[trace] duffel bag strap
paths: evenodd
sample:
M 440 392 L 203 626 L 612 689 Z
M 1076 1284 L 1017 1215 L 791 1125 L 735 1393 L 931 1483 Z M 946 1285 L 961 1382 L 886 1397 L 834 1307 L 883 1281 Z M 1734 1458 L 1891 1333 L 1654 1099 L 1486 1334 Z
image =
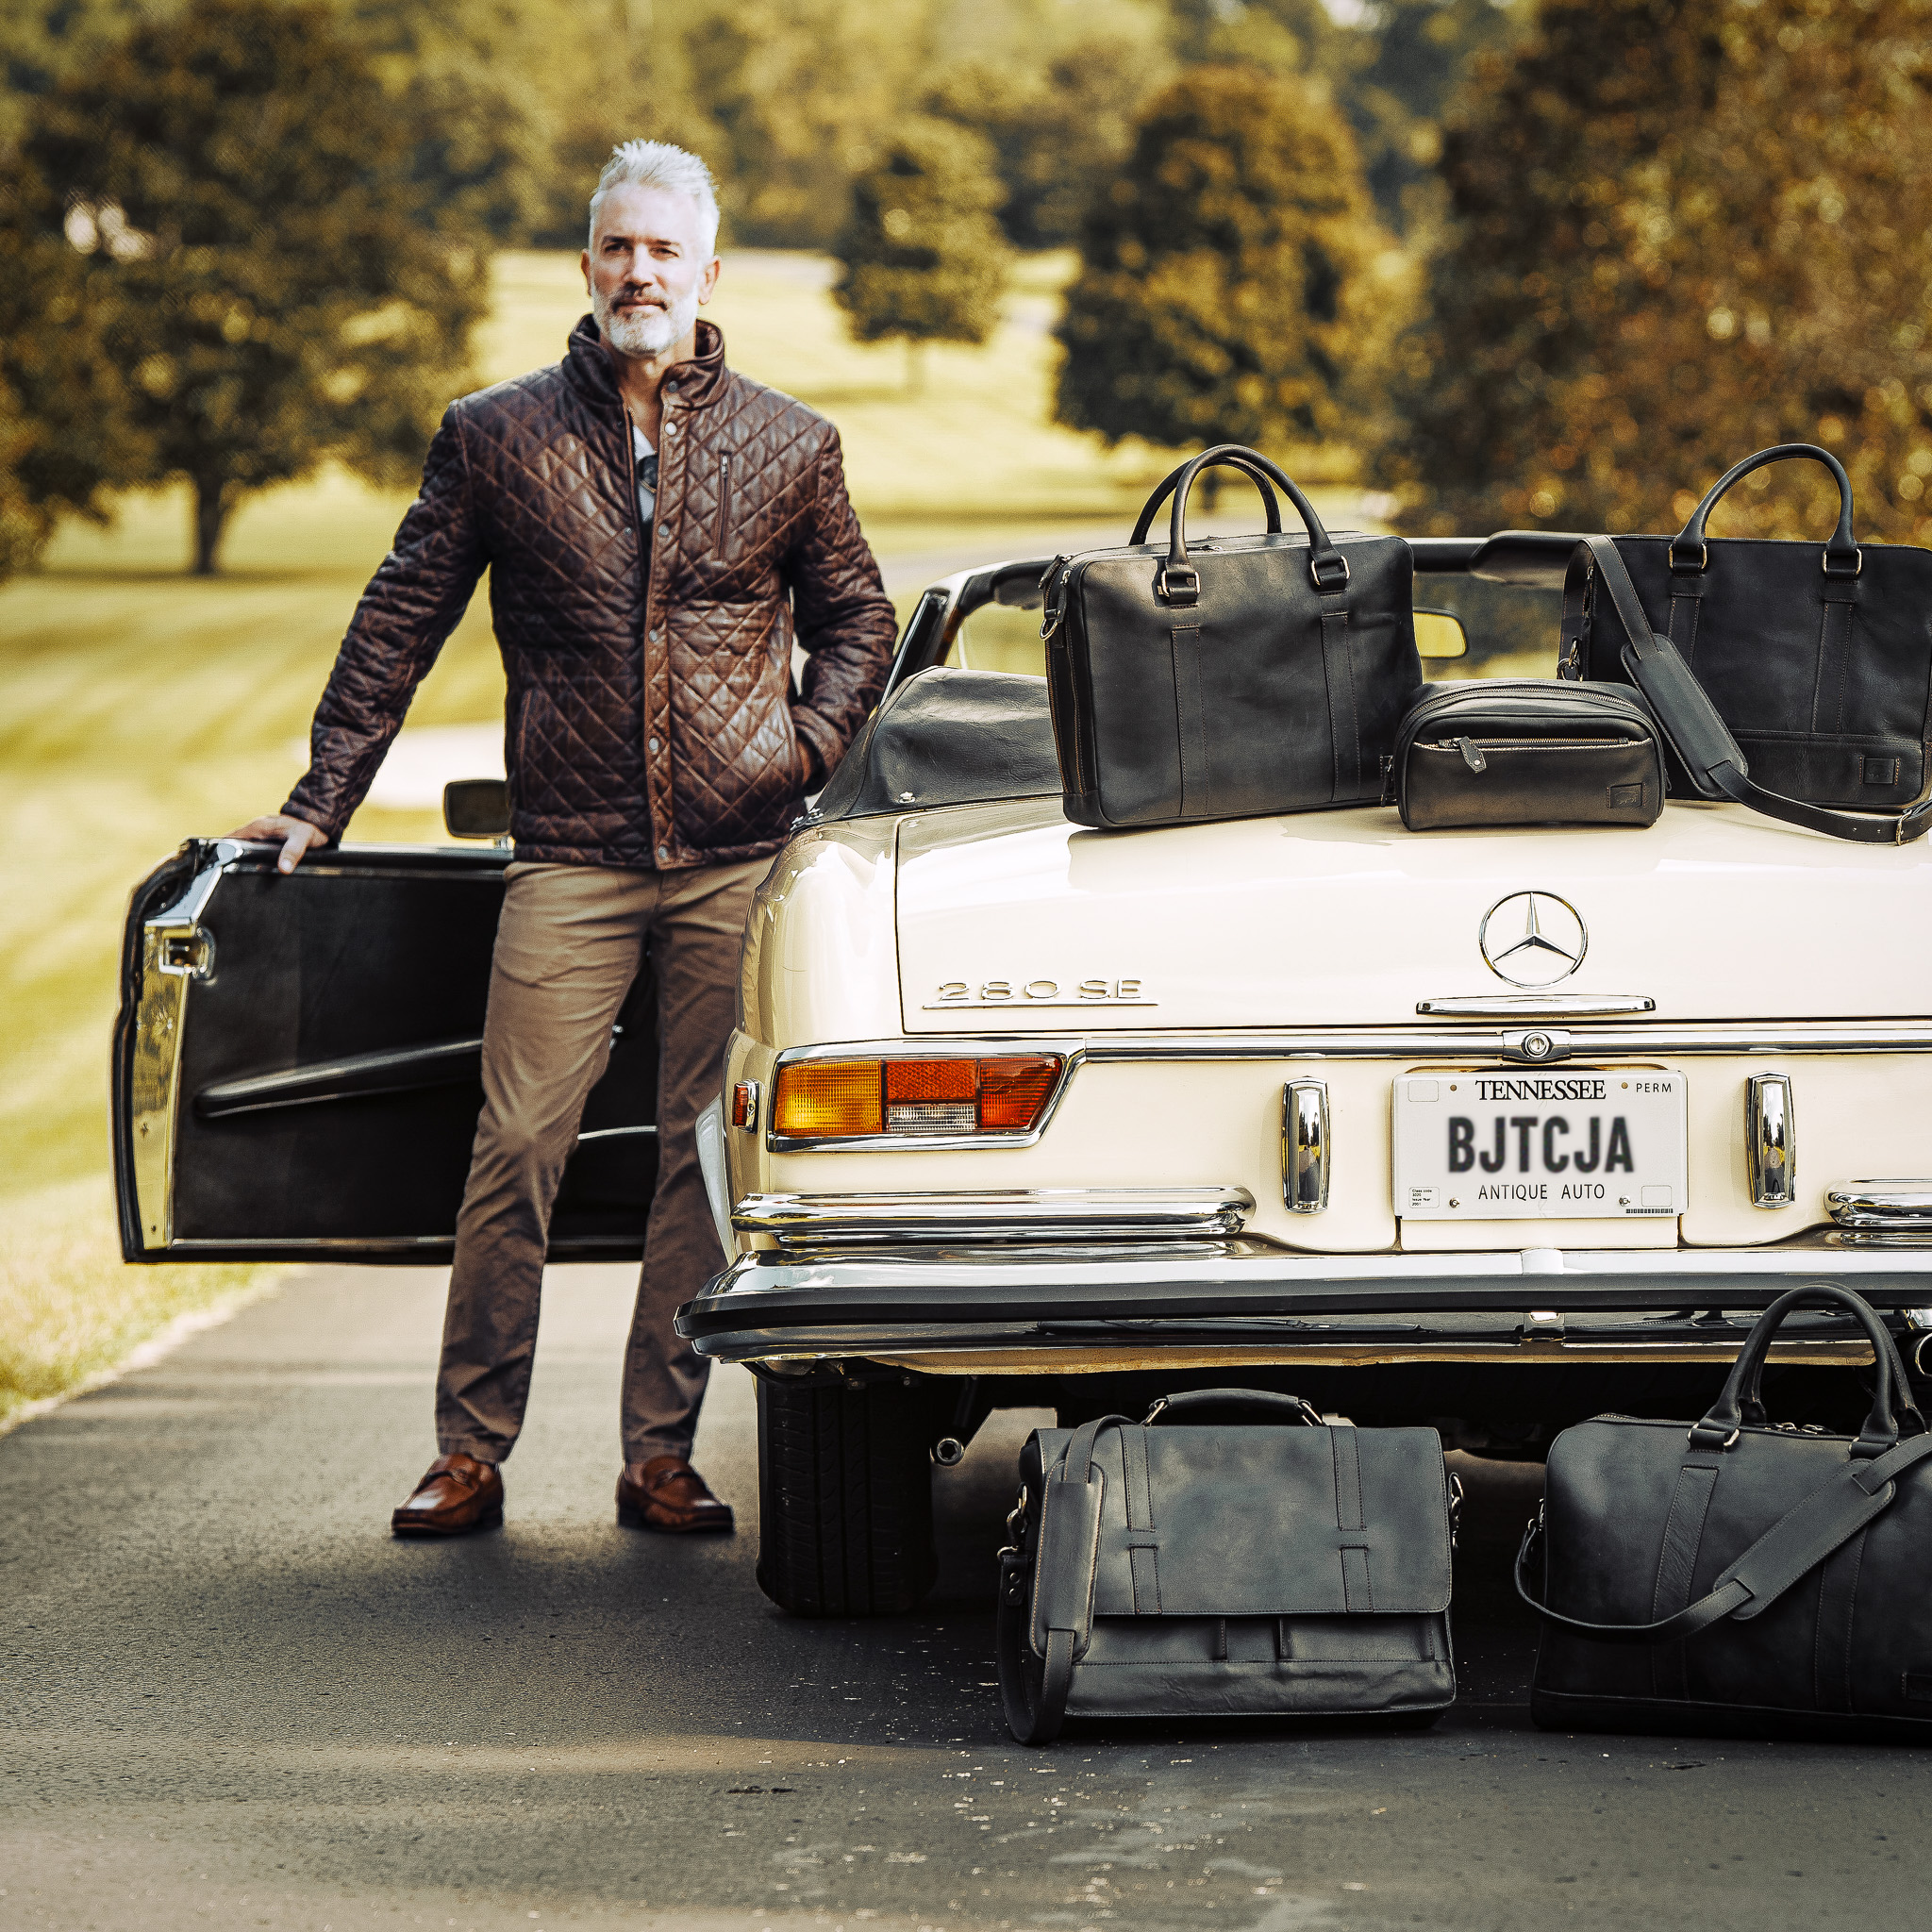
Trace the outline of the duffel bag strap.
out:
M 1900 813 L 1854 814 L 1814 805 L 1768 791 L 1750 780 L 1748 759 L 1671 639 L 1655 631 L 1613 539 L 1594 534 L 1579 539 L 1566 590 L 1566 636 L 1570 630 L 1578 572 L 1592 572 L 1603 594 L 1591 599 L 1591 624 L 1611 612 L 1623 636 L 1621 658 L 1625 673 L 1643 696 L 1702 797 L 1724 797 L 1773 818 L 1852 841 L 1901 845 L 1924 836 L 1932 824 L 1932 797 Z
M 1515 1561 L 1517 1593 L 1542 1618 L 1563 1628 L 1604 1641 L 1655 1644 L 1685 1640 L 1725 1617 L 1743 1623 L 1754 1618 L 1885 1509 L 1895 1496 L 1895 1478 L 1932 1454 L 1932 1433 L 1909 1439 L 1881 1457 L 1850 1463 L 1796 1504 L 1723 1572 L 1708 1593 L 1668 1618 L 1643 1624 L 1604 1624 L 1573 1618 L 1550 1609 L 1532 1594 L 1524 1578 L 1543 1525 L 1541 1512 L 1526 1530 Z
M 1132 1426 L 1127 1418 L 1108 1415 L 1085 1424 L 1074 1432 L 1058 1474 L 1047 1474 L 1033 1563 L 1026 1564 L 1018 1538 L 1002 1553 L 995 1637 L 1003 1700 L 1009 1728 L 1020 1742 L 1044 1744 L 1057 1737 L 1064 1720 L 1074 1667 L 1090 1643 L 1105 1478 L 1091 1459 L 1099 1433 L 1108 1428 Z M 1047 1637 L 1038 1695 L 1031 1690 L 1031 1630 L 1036 1607 Z

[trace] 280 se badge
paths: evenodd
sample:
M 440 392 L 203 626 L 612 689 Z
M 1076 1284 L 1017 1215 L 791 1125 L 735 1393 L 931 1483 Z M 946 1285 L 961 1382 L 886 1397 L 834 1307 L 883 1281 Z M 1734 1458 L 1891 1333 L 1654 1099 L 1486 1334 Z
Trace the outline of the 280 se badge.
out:
M 1483 1072 L 1404 1076 L 1393 1084 L 1395 1204 L 1400 1216 L 1425 1220 L 1672 1216 L 1681 1211 L 1686 1198 L 1686 1082 L 1680 1072 L 1609 1070 L 1539 1076 Z

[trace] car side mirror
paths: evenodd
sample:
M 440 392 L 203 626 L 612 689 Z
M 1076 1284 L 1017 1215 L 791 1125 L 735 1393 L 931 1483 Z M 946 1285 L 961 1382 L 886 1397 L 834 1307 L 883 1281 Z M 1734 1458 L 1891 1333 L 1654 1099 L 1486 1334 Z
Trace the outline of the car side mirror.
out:
M 1418 608 L 1412 612 L 1418 655 L 1424 659 L 1447 659 L 1463 658 L 1469 650 L 1469 641 L 1460 618 L 1451 610 Z
M 443 789 L 442 817 L 449 835 L 458 839 L 495 839 L 507 835 L 511 822 L 507 779 L 483 778 L 450 781 Z

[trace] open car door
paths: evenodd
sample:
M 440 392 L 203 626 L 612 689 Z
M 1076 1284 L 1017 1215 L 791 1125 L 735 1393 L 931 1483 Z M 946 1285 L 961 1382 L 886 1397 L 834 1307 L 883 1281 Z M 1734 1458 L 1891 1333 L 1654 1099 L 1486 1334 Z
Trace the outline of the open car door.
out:
M 275 871 L 276 846 L 197 840 L 158 868 L 135 891 L 124 938 L 121 1004 L 113 1044 L 113 1133 L 124 1256 L 130 1261 L 290 1257 L 435 1262 L 448 1259 L 481 1099 L 479 1048 L 508 850 L 351 845 L 310 857 L 287 877 Z M 656 1003 L 646 962 L 625 1000 L 608 1073 L 591 1094 L 552 1222 L 552 1258 L 617 1258 L 640 1255 L 656 1172 Z

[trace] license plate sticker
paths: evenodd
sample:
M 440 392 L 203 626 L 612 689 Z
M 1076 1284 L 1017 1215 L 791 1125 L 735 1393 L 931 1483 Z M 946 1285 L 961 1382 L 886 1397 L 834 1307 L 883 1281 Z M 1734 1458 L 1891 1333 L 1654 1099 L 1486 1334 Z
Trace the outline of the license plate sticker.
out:
M 1402 1218 L 1439 1221 L 1556 1218 L 1662 1219 L 1686 1208 L 1687 1076 L 1677 1071 L 1567 1069 L 1535 1073 L 1500 1069 L 1399 1076 L 1392 1085 L 1394 1211 Z

